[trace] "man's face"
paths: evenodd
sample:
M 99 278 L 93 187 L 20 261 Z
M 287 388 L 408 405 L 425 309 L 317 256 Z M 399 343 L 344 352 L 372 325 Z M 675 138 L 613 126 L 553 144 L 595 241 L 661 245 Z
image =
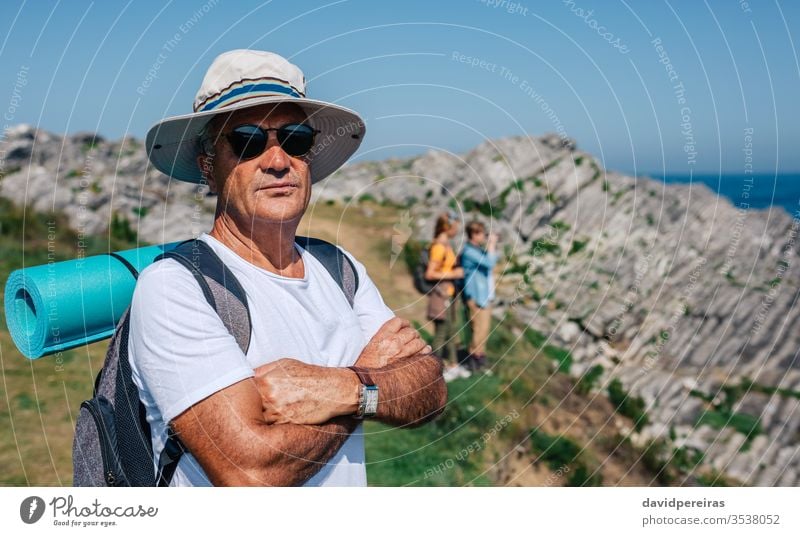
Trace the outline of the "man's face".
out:
M 259 106 L 219 116 L 212 121 L 210 133 L 215 143 L 215 154 L 211 171 L 206 175 L 211 189 L 218 193 L 218 210 L 226 213 L 238 223 L 240 228 L 247 229 L 259 222 L 280 223 L 300 220 L 308 205 L 311 191 L 310 163 L 307 157 L 292 157 L 281 148 L 277 141 L 275 131 L 270 131 L 267 146 L 260 155 L 249 160 L 243 160 L 234 153 L 225 135 L 240 125 L 257 125 L 263 128 L 277 128 L 290 123 L 304 123 L 306 116 L 299 107 L 289 104 Z

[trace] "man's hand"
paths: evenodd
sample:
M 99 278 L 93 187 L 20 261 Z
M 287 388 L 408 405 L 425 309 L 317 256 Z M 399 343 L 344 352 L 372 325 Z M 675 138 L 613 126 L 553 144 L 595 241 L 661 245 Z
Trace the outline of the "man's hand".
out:
M 275 424 L 293 423 L 298 424 L 323 424 L 335 417 L 354 414 L 358 406 L 360 384 L 357 377 L 352 371 L 341 368 L 324 367 L 307 364 L 294 359 L 284 358 L 267 364 L 255 369 L 255 380 L 262 399 L 264 420 L 268 423 Z
M 356 366 L 368 368 L 381 368 L 397 360 L 410 357 L 419 353 L 429 353 L 432 349 L 421 338 L 416 330 L 411 325 L 409 321 L 398 317 L 394 317 L 382 325 L 362 351 L 355 364 Z
M 364 348 L 355 365 L 373 370 L 373 378 L 380 387 L 383 404 L 379 404 L 379 416 L 391 423 L 400 425 L 419 424 L 432 417 L 440 411 L 446 401 L 446 391 L 441 375 L 441 363 L 407 320 L 395 317 L 384 324 Z M 346 368 L 324 367 L 307 364 L 294 359 L 285 358 L 267 364 L 255 369 L 255 381 L 262 400 L 264 421 L 271 424 L 297 424 L 310 425 L 327 423 L 336 417 L 353 415 L 357 411 L 361 385 L 356 374 Z

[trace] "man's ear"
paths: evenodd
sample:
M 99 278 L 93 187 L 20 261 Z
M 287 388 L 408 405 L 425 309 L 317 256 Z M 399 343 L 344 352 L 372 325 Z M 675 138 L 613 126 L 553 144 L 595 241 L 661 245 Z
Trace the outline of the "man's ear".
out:
M 208 184 L 211 193 L 218 194 L 217 187 L 213 172 L 213 157 L 202 153 L 197 156 L 197 164 L 203 176 L 204 181 Z

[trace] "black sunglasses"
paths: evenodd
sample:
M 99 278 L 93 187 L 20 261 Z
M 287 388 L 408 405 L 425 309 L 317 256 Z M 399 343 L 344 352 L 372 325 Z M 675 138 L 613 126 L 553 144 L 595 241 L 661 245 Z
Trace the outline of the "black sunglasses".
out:
M 285 152 L 293 157 L 299 157 L 308 153 L 313 146 L 315 136 L 319 131 L 306 124 L 294 123 L 274 128 L 263 128 L 257 125 L 247 124 L 238 126 L 225 135 L 234 154 L 241 159 L 246 160 L 252 159 L 262 154 L 267 146 L 268 142 L 269 131 L 275 131 L 278 143 Z

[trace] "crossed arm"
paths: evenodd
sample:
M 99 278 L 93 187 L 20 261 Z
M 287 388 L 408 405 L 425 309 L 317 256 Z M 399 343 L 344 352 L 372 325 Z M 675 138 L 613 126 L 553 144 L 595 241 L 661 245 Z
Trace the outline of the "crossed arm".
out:
M 317 473 L 336 453 L 360 422 L 352 417 L 357 408 L 360 385 L 356 374 L 347 369 L 314 366 L 292 359 L 282 359 L 256 369 L 256 377 L 241 381 L 212 395 L 188 409 L 172 421 L 172 427 L 202 466 L 214 485 L 300 485 Z M 395 426 L 415 426 L 431 420 L 443 410 L 447 397 L 447 391 L 442 378 L 441 364 L 407 321 L 395 317 L 383 325 L 361 353 L 356 364 L 370 370 L 373 380 L 379 386 L 380 400 L 376 419 Z

